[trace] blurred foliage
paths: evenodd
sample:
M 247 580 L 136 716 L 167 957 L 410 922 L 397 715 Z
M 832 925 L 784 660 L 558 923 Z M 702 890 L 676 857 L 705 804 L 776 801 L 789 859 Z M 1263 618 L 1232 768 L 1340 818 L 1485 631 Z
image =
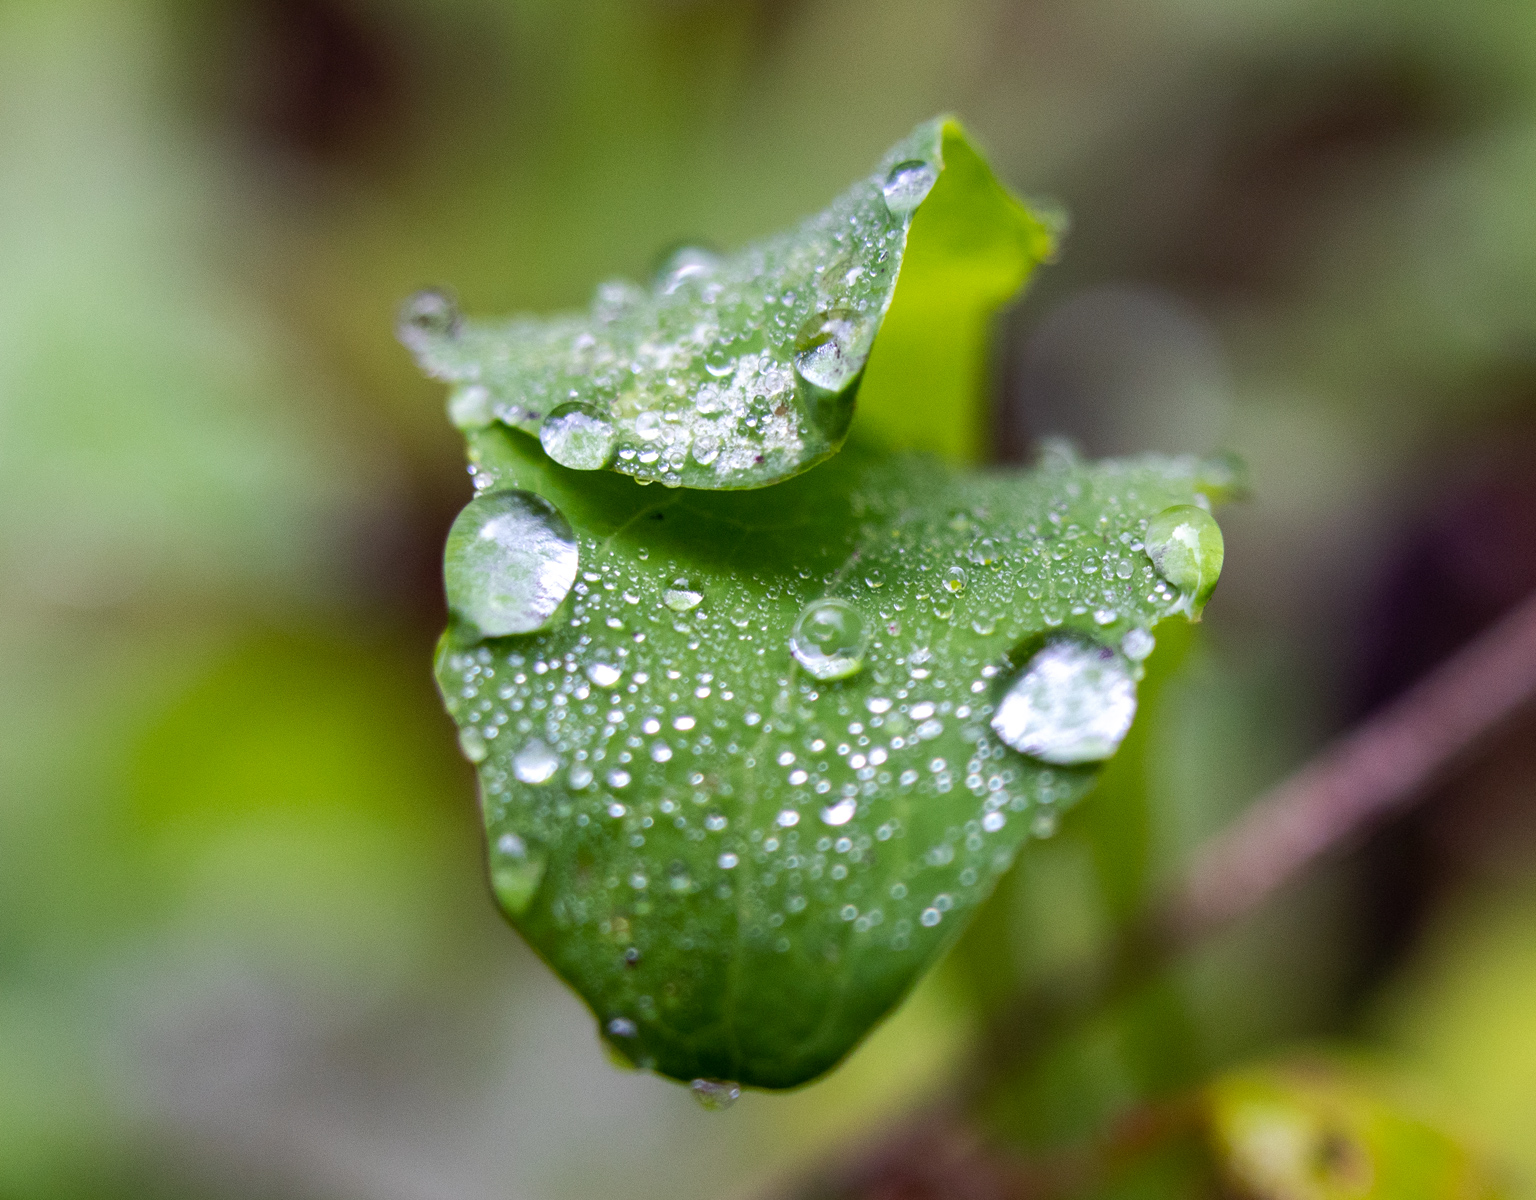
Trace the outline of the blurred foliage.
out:
M 1536 584 L 1536 223 L 1536 12 L 1491 0 L 1450 7 L 1421 0 L 958 0 L 953 4 L 692 0 L 213 0 L 3 0 L 0 24 L 0 880 L 0 1195 L 59 1196 L 651 1196 L 755 1191 L 874 1131 L 958 1069 L 967 1039 L 1018 985 L 1073 969 L 1249 797 Z M 1126 754 L 1101 793 L 1025 857 L 968 944 L 828 1082 L 712 1116 L 669 1088 L 602 1064 L 583 1013 L 497 922 L 481 878 L 470 787 L 426 673 L 443 606 L 435 578 L 444 531 L 469 494 L 453 430 L 391 336 L 397 303 L 421 284 L 452 279 L 473 311 L 547 310 L 579 304 L 609 271 L 642 277 L 659 249 L 683 239 L 730 247 L 815 210 L 914 122 L 941 109 L 962 113 L 1011 187 L 1057 198 L 1074 216 L 1064 255 L 1001 328 L 992 367 L 995 454 L 1020 458 L 1040 433 L 1070 433 L 1093 454 L 1234 447 L 1253 464 L 1256 500 L 1226 519 L 1226 577 L 1201 630 L 1134 731 L 1158 752 Z M 1031 1154 L 1292 1040 L 1351 1035 L 1391 1051 L 1461 1139 L 1509 1166 L 1509 1195 L 1536 1196 L 1536 1005 L 1529 1000 L 1536 763 L 1529 723 L 1403 821 L 1066 1039 L 1000 1099 L 988 1128 Z M 1147 1158 L 1118 1195 L 1171 1195 L 1198 1146 Z

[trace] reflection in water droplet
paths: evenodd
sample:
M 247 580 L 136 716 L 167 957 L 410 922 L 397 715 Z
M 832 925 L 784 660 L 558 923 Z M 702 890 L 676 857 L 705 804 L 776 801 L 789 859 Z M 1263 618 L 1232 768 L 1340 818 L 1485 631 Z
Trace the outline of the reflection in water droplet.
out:
M 444 571 L 449 608 L 486 636 L 494 637 L 534 632 L 549 621 L 573 587 L 578 563 L 578 546 L 568 523 L 554 506 L 534 493 L 514 490 L 489 493 L 473 499 L 456 517 L 446 542 Z
M 869 638 L 868 626 L 858 609 L 843 600 L 824 598 L 807 605 L 798 618 L 790 637 L 790 649 L 797 662 L 812 676 L 821 680 L 836 680 L 855 674 L 861 669 Z
M 702 592 L 687 577 L 679 577 L 673 581 L 670 587 L 663 592 L 663 601 L 667 607 L 676 612 L 686 612 L 697 606 L 703 599 Z
M 1224 557 L 1224 543 L 1220 528 L 1212 516 L 1203 509 L 1192 505 L 1178 505 L 1163 510 L 1150 520 L 1144 540 L 1147 554 L 1160 574 L 1184 594 L 1184 610 L 1194 616 L 1209 597 L 1218 580 Z
M 929 163 L 919 160 L 908 160 L 893 167 L 881 189 L 887 206 L 893 215 L 904 216 L 915 210 L 922 202 L 931 190 L 938 177 L 936 169 Z
M 1126 657 L 1137 662 L 1144 660 L 1150 655 L 1155 647 L 1155 638 L 1147 629 L 1135 628 L 1127 632 L 1121 643 L 1122 650 Z
M 461 320 L 455 301 L 447 292 L 437 289 L 424 289 L 411 296 L 402 307 L 397 324 L 397 335 L 403 343 L 412 348 L 431 340 L 456 337 L 461 330 Z
M 532 739 L 515 755 L 512 762 L 514 776 L 521 782 L 535 785 L 546 783 L 554 776 L 560 765 L 560 759 L 549 746 L 539 739 Z
M 1109 648 L 1073 640 L 1060 640 L 1039 650 L 1004 695 L 990 724 L 1003 741 L 1018 751 L 1051 763 L 1069 765 L 1100 761 L 1112 756 L 1129 729 L 1137 707 L 1136 687 L 1124 660 Z
M 963 591 L 967 582 L 967 575 L 963 568 L 954 565 L 945 572 L 942 585 L 947 591 L 957 594 Z
M 740 1088 L 737 1084 L 704 1079 L 694 1079 L 690 1085 L 694 1096 L 703 1107 L 712 1111 L 722 1111 L 729 1108 L 740 1097 Z
M 485 760 L 488 755 L 488 748 L 484 739 L 479 730 L 472 726 L 466 726 L 460 730 L 458 737 L 460 748 L 465 758 L 472 763 L 479 763 Z
M 497 839 L 492 857 L 491 876 L 493 889 L 504 908 L 514 915 L 519 915 L 526 910 L 537 892 L 545 871 L 546 858 L 543 852 L 533 852 L 517 834 L 507 833 Z
M 556 407 L 545 419 L 539 429 L 540 444 L 548 455 L 557 463 L 576 470 L 596 470 L 605 467 L 611 459 L 615 445 L 615 431 L 611 422 L 593 407 L 579 403 L 568 403 Z
M 857 805 L 855 800 L 851 798 L 844 798 L 835 804 L 823 809 L 820 815 L 823 822 L 827 825 L 837 827 L 848 823 L 855 814 Z

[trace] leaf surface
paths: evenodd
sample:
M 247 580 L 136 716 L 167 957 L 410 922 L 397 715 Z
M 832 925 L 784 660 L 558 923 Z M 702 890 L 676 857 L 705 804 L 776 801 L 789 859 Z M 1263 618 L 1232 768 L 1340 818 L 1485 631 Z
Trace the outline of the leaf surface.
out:
M 1186 607 L 1182 595 L 1156 572 L 1140 538 L 1152 517 L 1171 506 L 1222 499 L 1226 468 L 1178 458 L 1085 463 L 1055 448 L 1035 472 L 963 473 L 931 457 L 880 451 L 857 439 L 826 465 L 769 489 L 724 493 L 646 488 L 616 473 L 573 471 L 551 461 L 528 435 L 496 424 L 471 433 L 470 457 L 489 498 L 522 489 L 551 501 L 574 532 L 580 560 L 576 586 L 542 632 L 485 640 L 470 621 L 457 618 L 440 647 L 437 677 L 469 757 L 478 760 L 494 887 L 509 918 L 592 1006 L 610 1043 L 632 1062 L 681 1079 L 718 1079 L 765 1087 L 796 1086 L 834 1065 L 901 997 L 957 933 L 1032 831 L 1043 832 L 1092 785 L 1097 763 L 1053 764 L 1009 748 L 990 724 L 1016 679 L 1045 647 L 1088 648 L 1134 679 L 1157 621 Z M 808 606 L 838 599 L 866 635 L 851 674 L 818 679 L 790 649 Z
M 620 280 L 602 284 L 587 312 L 500 321 L 463 321 L 442 293 L 422 293 L 407 306 L 399 333 L 426 372 L 453 385 L 449 415 L 466 432 L 500 423 L 538 436 L 557 461 L 588 470 L 606 467 L 641 480 L 698 489 L 754 489 L 797 474 L 836 452 L 846 438 L 859 393 L 891 445 L 919 446 L 955 457 L 976 457 L 981 442 L 981 349 L 989 318 L 1052 250 L 1051 232 L 1000 186 L 954 120 L 937 119 L 921 126 L 889 152 L 876 170 L 815 216 L 784 233 L 724 257 L 693 247 L 675 253 L 648 288 Z

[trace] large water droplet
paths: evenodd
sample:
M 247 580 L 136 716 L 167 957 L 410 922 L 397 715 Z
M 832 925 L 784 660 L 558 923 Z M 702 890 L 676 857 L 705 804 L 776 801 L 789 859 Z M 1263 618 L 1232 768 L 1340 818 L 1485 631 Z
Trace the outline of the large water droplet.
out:
M 505 909 L 514 915 L 519 915 L 527 909 L 542 882 L 547 860 L 544 854 L 530 849 L 521 837 L 513 833 L 506 833 L 499 837 L 493 847 L 491 873 L 492 885 L 498 899 Z
M 559 756 L 545 743 L 538 739 L 531 739 L 512 759 L 513 773 L 520 782 L 537 785 L 546 783 L 553 777 L 560 765 Z
M 790 649 L 797 662 L 810 674 L 819 680 L 835 680 L 855 674 L 861 669 L 869 638 L 868 625 L 858 609 L 846 601 L 824 598 L 807 605 L 798 618 L 790 637 Z
M 673 581 L 670 587 L 663 592 L 663 600 L 667 607 L 678 613 L 689 611 L 701 603 L 703 595 L 696 585 L 686 577 L 679 577 Z
M 400 340 L 412 349 L 437 339 L 456 337 L 460 331 L 461 319 L 456 303 L 448 292 L 437 289 L 424 289 L 411 296 L 402 307 L 397 324 L 397 334 Z
M 613 424 L 599 411 L 588 405 L 573 402 L 558 406 L 546 417 L 539 429 L 540 444 L 548 455 L 559 464 L 577 470 L 598 470 L 608 465 L 614 451 L 616 436 Z
M 812 317 L 801 330 L 795 345 L 795 369 L 800 378 L 823 392 L 841 394 L 856 382 L 865 364 L 866 354 L 859 344 L 860 324 L 855 314 L 846 309 L 835 309 Z
M 733 1083 L 702 1079 L 694 1079 L 690 1085 L 693 1095 L 704 1108 L 713 1111 L 723 1111 L 733 1105 L 740 1095 L 740 1087 Z
M 1218 581 L 1224 558 L 1224 541 L 1220 528 L 1210 513 L 1194 505 L 1178 505 L 1163 510 L 1150 520 L 1144 540 L 1147 553 L 1160 574 L 1183 593 L 1183 610 L 1193 617 L 1197 616 Z
M 887 207 L 893 215 L 904 216 L 915 210 L 927 196 L 938 177 L 938 172 L 931 164 L 920 160 L 909 160 L 897 164 L 890 171 L 882 187 L 882 191 Z
M 471 501 L 453 522 L 445 550 L 445 582 L 450 609 L 485 635 L 493 637 L 533 632 L 547 624 L 574 585 L 579 555 L 575 537 L 564 517 L 547 500 L 531 492 L 510 490 L 486 494 Z
M 1124 660 L 1110 648 L 1074 640 L 1059 640 L 1038 651 L 1004 695 L 990 724 L 1002 740 L 1014 749 L 1053 764 L 1070 765 L 1101 761 L 1113 755 L 1129 729 L 1137 707 L 1136 686 Z

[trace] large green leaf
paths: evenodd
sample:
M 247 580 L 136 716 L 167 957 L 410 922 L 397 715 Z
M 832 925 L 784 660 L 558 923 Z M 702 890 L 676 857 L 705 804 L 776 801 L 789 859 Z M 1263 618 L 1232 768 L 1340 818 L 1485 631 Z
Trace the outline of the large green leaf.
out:
M 725 257 L 692 247 L 675 253 L 648 288 L 620 280 L 601 285 L 588 313 L 488 322 L 462 320 L 444 294 L 429 291 L 413 299 L 402 318 L 401 336 L 427 372 L 454 385 L 449 414 L 466 432 L 500 423 L 539 435 L 554 458 L 572 467 L 612 469 L 645 481 L 705 489 L 756 488 L 796 474 L 836 452 L 846 437 L 860 387 L 889 444 L 919 445 L 955 456 L 974 456 L 980 444 L 981 345 L 991 313 L 1014 293 L 1052 246 L 1048 230 L 1000 186 L 952 119 L 926 122 L 889 152 L 874 173 L 796 228 Z
M 450 547 L 493 545 L 499 520 L 535 521 L 541 541 L 513 541 L 508 553 L 523 566 L 532 545 L 558 585 L 569 539 L 580 562 L 568 597 L 535 634 L 486 639 L 474 623 L 497 584 L 496 571 L 448 569 L 457 617 L 439 649 L 438 678 L 468 756 L 478 761 L 495 889 L 509 917 L 594 1009 L 610 1042 L 631 1061 L 669 1075 L 783 1088 L 809 1080 L 836 1062 L 896 1002 L 964 924 L 1032 830 L 1045 832 L 1090 783 L 1114 740 L 1081 754 L 1040 747 L 1057 765 L 1010 750 L 992 727 L 1001 699 L 1039 652 L 1093 653 L 1112 680 L 1138 677 L 1156 622 L 1188 604 L 1154 569 L 1141 535 L 1165 508 L 1221 498 L 1226 467 L 1159 458 L 1087 464 L 1056 448 L 1036 472 L 963 474 L 931 458 L 875 450 L 857 438 L 827 465 L 771 488 L 741 492 L 655 491 L 615 473 L 571 471 L 551 461 L 528 435 L 497 425 L 472 432 L 470 455 L 485 491 L 461 516 Z M 790 644 L 806 606 L 831 597 L 868 637 L 836 663 L 806 655 L 823 679 L 797 661 Z M 1103 708 L 1081 677 L 1028 673 L 1037 688 Z

